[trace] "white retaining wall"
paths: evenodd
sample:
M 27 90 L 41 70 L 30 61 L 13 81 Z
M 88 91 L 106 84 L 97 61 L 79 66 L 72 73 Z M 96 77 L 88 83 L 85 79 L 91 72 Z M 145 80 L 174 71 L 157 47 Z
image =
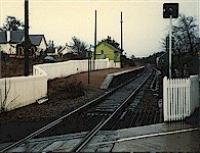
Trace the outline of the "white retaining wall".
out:
M 185 117 L 189 116 L 194 112 L 195 108 L 199 106 L 199 85 L 198 76 L 196 75 L 194 76 L 190 76 L 190 78 L 186 79 L 167 79 L 167 77 L 166 76 L 163 80 L 163 100 L 164 106 L 163 104 L 164 114 L 164 121 L 174 121 L 181 120 L 185 119 Z
M 22 77 L 18 77 L 4 78 L 0 79 L 0 99 L 1 103 L 6 99 L 6 103 L 5 108 L 6 110 L 10 110 L 24 106 L 28 105 L 35 102 L 39 99 L 47 96 L 47 76 L 43 71 L 38 68 L 38 75 L 34 76 Z M 7 98 L 4 97 L 6 96 L 5 91 L 7 91 Z M 6 84 L 5 82 L 6 80 Z
M 74 74 L 86 71 L 88 71 L 88 60 L 70 60 L 70 61 L 54 63 L 51 63 L 36 65 L 46 72 L 48 79 L 52 79 L 61 77 L 65 77 Z M 98 59 L 94 62 L 92 59 L 91 62 L 92 66 L 93 66 L 95 62 L 95 69 L 94 67 L 91 69 L 96 70 L 110 68 L 120 68 L 120 64 L 118 63 L 114 63 L 113 61 L 109 61 L 109 59 Z
M 0 105 L 6 99 L 6 103 L 5 108 L 6 110 L 10 110 L 31 104 L 37 101 L 38 99 L 43 98 L 47 96 L 47 83 L 48 79 L 52 79 L 61 77 L 65 77 L 76 73 L 83 72 L 88 70 L 88 60 L 73 60 L 69 61 L 56 63 L 52 63 L 35 65 L 33 68 L 33 76 L 23 77 L 18 77 L 4 78 L 0 79 Z M 114 63 L 113 61 L 109 61 L 109 59 L 97 59 L 99 60 L 95 60 L 95 70 L 120 67 L 120 63 Z M 5 90 L 9 93 L 7 95 L 7 99 L 6 97 Z M 0 108 L 0 113 L 1 111 L 1 106 Z M 90 62 L 93 63 L 93 61 Z M 6 80 L 6 85 L 5 83 Z

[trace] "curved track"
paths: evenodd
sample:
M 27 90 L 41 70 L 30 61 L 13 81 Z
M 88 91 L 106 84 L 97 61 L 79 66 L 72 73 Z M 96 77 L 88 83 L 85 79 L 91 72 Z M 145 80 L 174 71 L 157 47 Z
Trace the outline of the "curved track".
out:
M 98 105 L 90 110 L 89 111 L 90 113 L 93 112 L 99 113 L 110 114 L 107 118 L 104 117 L 91 131 L 90 130 L 78 145 L 73 148 L 72 152 L 80 152 L 90 141 L 106 124 L 108 128 L 110 125 L 112 129 L 113 125 L 112 123 L 118 121 L 118 118 L 123 115 L 124 111 L 128 108 L 130 104 L 133 100 L 139 91 L 140 91 L 152 74 L 152 69 L 148 70 L 142 75 L 134 80 L 135 81 L 131 83 L 126 86 L 120 90 L 120 96 L 118 92 L 114 94 L 99 105 Z
M 152 75 L 153 69 L 149 68 L 141 74 L 139 74 L 132 79 L 114 89 L 110 91 L 98 98 L 71 112 L 52 122 L 21 140 L 1 150 L 3 152 L 7 151 L 26 142 L 26 141 L 31 139 L 35 137 L 41 137 L 55 135 L 59 135 L 69 133 L 84 131 L 89 131 L 79 145 L 72 150 L 74 151 L 80 151 L 95 135 L 99 130 L 103 128 L 107 125 L 106 127 L 111 127 L 111 130 L 114 126 L 116 127 L 120 125 L 118 122 L 116 125 L 116 120 L 123 116 L 124 112 L 128 111 L 135 101 L 133 101 L 135 96 L 140 93 L 143 89 L 142 88 Z

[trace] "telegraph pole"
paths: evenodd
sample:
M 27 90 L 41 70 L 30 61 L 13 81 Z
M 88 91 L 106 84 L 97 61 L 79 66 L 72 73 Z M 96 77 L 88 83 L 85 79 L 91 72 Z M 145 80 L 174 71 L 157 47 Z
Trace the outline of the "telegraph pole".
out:
M 90 77 L 91 63 L 91 58 L 90 60 L 91 56 L 90 58 L 91 54 L 90 56 L 91 48 L 91 44 L 88 51 L 88 86 L 90 83 Z
M 25 25 L 24 34 L 25 39 L 24 42 L 24 75 L 27 76 L 29 75 L 29 49 L 30 45 L 29 34 L 29 7 L 28 0 L 23 1 L 25 2 L 24 5 L 25 9 L 24 14 Z
M 197 15 L 198 25 L 198 29 L 197 27 L 198 31 L 198 38 L 200 38 L 200 26 L 199 28 L 200 24 L 200 20 L 199 19 L 200 13 L 199 9 L 200 5 L 199 0 L 197 2 Z M 198 52 L 198 68 L 199 74 L 198 73 L 199 77 L 200 79 L 200 53 L 199 55 L 200 51 L 199 49 Z M 198 43 L 199 46 L 200 44 L 200 40 L 199 39 L 197 43 Z M 199 116 L 200 118 L 200 115 Z M 200 120 L 199 121 L 200 123 Z
M 96 56 L 96 52 L 97 38 L 97 10 L 95 10 L 95 24 L 94 37 L 94 57 L 93 66 L 93 70 L 95 70 L 95 64 Z
M 96 52 L 97 38 L 97 10 L 95 10 L 95 26 L 94 39 L 94 61 L 96 58 Z
M 122 17 L 123 19 L 122 15 L 122 11 L 121 14 L 121 22 L 120 20 L 121 26 L 121 49 L 120 60 L 120 64 L 122 68 L 121 54 L 122 56 L 123 48 L 123 21 Z
M 120 20 L 121 24 L 121 51 L 123 51 L 123 25 L 122 12 L 121 13 L 121 22 Z
M 200 5 L 199 0 L 197 2 L 197 15 L 198 25 L 198 29 L 197 27 L 198 31 L 198 36 L 200 39 L 200 26 L 199 28 L 200 20 L 199 19 L 200 13 L 199 9 Z

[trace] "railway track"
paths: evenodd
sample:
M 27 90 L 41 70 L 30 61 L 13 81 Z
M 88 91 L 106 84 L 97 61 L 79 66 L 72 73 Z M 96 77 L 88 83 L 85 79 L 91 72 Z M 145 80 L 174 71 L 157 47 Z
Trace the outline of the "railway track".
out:
M 157 101 L 153 102 L 147 101 L 143 101 L 143 96 L 146 91 L 150 90 L 152 94 L 157 90 L 153 89 L 152 90 L 152 85 L 154 85 L 158 86 L 157 83 L 158 79 L 157 81 L 155 81 L 158 77 L 159 73 L 155 70 L 148 80 L 147 81 L 144 86 L 141 87 L 141 88 L 129 106 L 127 107 L 122 116 L 120 116 L 116 123 L 111 126 L 113 127 L 109 127 L 105 129 L 113 129 L 113 130 L 125 128 L 140 126 L 158 123 L 163 122 L 162 112 L 161 111 L 158 105 Z M 157 96 L 157 94 L 154 95 Z M 158 101 L 158 96 L 157 99 Z
M 108 130 L 112 129 L 119 124 L 120 119 L 124 117 L 126 113 L 128 108 L 133 106 L 131 106 L 130 107 L 131 101 L 132 103 L 135 98 L 137 94 L 138 95 L 141 97 L 142 97 L 141 93 L 144 87 L 145 87 L 145 83 L 151 78 L 153 72 L 151 71 L 153 70 L 148 70 L 147 72 L 140 77 L 135 80 L 133 84 L 129 84 L 124 88 L 121 91 L 121 92 L 123 96 L 121 97 L 114 94 L 111 96 L 115 96 L 114 97 L 107 99 L 99 105 L 89 110 L 89 113 L 94 112 L 98 115 L 99 111 L 102 115 L 102 113 L 106 114 L 110 113 L 110 114 L 107 118 L 103 118 L 99 123 L 101 124 L 97 124 L 92 130 L 87 133 L 80 143 L 75 146 L 72 151 L 73 152 L 80 152 L 83 148 L 87 146 L 87 145 L 95 136 L 101 129 L 104 130 Z M 128 93 L 128 98 L 127 96 L 125 93 Z M 139 102 L 135 105 L 134 106 L 136 106 Z M 115 93 L 118 94 L 120 94 L 119 93 Z M 116 98 L 120 97 L 119 98 L 119 99 Z
M 153 77 L 152 73 L 152 69 L 149 69 L 143 73 L 136 76 L 130 81 L 103 95 L 95 100 L 90 102 L 87 104 L 75 110 L 70 113 L 65 115 L 44 127 L 35 132 L 23 139 L 5 148 L 0 151 L 7 151 L 26 142 L 26 141 L 36 137 L 44 137 L 54 135 L 59 135 L 76 132 L 89 131 L 86 135 L 84 139 L 72 150 L 76 152 L 81 150 L 95 135 L 100 129 L 110 129 L 123 128 L 121 120 L 123 122 L 125 117 L 127 121 L 127 115 L 128 117 L 131 111 L 138 118 L 136 119 L 129 120 L 129 126 L 132 126 L 131 122 L 137 125 L 141 125 L 136 122 L 141 121 L 141 117 L 142 111 L 137 109 L 136 109 L 139 103 L 139 100 L 142 96 L 142 92 L 147 85 L 145 83 L 151 82 L 151 78 Z M 153 117 L 150 117 L 150 115 L 154 115 L 152 113 L 147 111 L 146 118 L 142 118 L 147 120 L 148 117 L 152 119 Z M 121 122 L 115 122 L 119 120 Z M 153 119 L 155 121 L 158 119 Z

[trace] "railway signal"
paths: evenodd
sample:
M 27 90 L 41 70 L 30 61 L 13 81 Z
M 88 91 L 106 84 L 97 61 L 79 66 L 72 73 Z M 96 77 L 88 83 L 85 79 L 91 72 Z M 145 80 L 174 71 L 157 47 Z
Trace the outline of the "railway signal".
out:
M 179 11 L 178 3 L 164 3 L 163 6 L 163 18 L 170 18 L 170 16 L 173 18 L 178 18 L 178 9 Z
M 166 49 L 166 52 L 169 52 L 169 36 L 167 36 L 165 41 L 166 47 L 165 45 Z M 171 42 L 172 40 L 172 55 L 175 50 L 175 39 L 172 35 Z
M 172 52 L 171 54 L 172 50 L 172 18 L 178 18 L 178 13 L 179 15 L 178 10 L 179 7 L 178 3 L 164 3 L 163 6 L 163 18 L 167 18 L 168 19 L 169 17 L 170 21 L 169 34 L 169 78 L 171 78 L 171 69 L 172 67 L 171 65 L 172 61 L 171 63 L 172 59 Z

